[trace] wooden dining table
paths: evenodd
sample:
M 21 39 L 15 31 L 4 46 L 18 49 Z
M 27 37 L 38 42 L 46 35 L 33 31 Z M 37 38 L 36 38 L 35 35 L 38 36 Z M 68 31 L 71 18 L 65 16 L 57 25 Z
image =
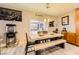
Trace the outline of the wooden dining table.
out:
M 31 35 L 31 41 L 32 39 L 35 43 L 36 44 L 41 44 L 40 40 L 41 41 L 45 41 L 44 43 L 46 43 L 46 39 L 47 40 L 54 41 L 55 40 L 62 39 L 63 38 L 63 34 L 59 34 L 53 33 L 54 34 L 50 34 L 38 35 Z M 35 51 L 36 55 L 40 54 L 40 50 L 36 50 L 38 51 Z
M 64 35 L 63 34 L 59 34 L 53 33 L 54 34 L 50 34 L 38 35 L 31 35 L 31 41 L 36 41 L 34 42 L 38 41 L 41 41 L 50 39 L 53 40 L 59 38 L 63 38 Z

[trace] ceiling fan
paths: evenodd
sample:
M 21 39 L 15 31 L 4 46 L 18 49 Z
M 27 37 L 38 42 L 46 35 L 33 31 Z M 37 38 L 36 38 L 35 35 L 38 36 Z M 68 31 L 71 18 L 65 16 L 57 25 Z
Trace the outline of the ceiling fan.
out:
M 51 8 L 50 5 L 50 3 L 46 3 L 46 7 L 47 9 Z M 35 14 L 36 16 L 43 17 L 45 15 L 39 14 Z
M 50 8 L 50 4 L 48 3 L 46 3 L 46 7 L 47 9 Z

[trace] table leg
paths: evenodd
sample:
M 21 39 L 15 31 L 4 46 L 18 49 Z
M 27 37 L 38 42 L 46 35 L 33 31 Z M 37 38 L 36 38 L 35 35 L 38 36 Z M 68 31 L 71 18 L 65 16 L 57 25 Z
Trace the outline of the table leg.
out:
M 7 42 L 8 42 L 7 39 L 8 40 L 6 36 L 6 47 L 7 48 L 8 47 L 8 43 Z
M 63 43 L 59 45 L 61 48 L 65 48 L 65 43 Z
M 40 50 L 36 50 L 38 51 L 35 51 L 35 55 L 40 55 L 41 54 Z
M 16 33 L 14 39 L 14 45 L 16 42 Z

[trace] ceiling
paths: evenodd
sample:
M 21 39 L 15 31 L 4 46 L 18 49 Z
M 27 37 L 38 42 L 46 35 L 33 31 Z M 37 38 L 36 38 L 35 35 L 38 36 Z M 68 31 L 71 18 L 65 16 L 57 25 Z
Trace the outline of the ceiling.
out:
M 58 16 L 71 11 L 74 10 L 74 9 L 79 7 L 79 4 L 77 3 L 51 3 L 49 4 L 50 8 L 47 9 L 46 6 L 47 6 L 46 3 L 5 3 L 7 4 L 3 3 L 0 3 L 0 6 L 7 7 L 16 8 L 26 10 L 32 11 L 37 13 L 41 13 L 54 16 Z

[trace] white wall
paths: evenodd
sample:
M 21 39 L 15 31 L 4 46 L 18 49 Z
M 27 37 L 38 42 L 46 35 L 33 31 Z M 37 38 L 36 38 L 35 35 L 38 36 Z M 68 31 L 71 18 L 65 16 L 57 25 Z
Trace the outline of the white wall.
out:
M 60 32 L 59 30 L 60 33 L 63 27 L 61 24 L 61 17 L 68 15 L 69 15 L 69 25 L 66 26 L 66 27 L 69 33 L 70 32 L 75 32 L 75 18 L 74 11 L 72 11 L 63 15 L 58 17 L 58 18 L 52 16 L 46 15 L 42 16 L 44 17 L 36 16 L 35 17 L 35 13 L 27 11 L 28 10 L 24 10 L 13 7 L 7 6 L 3 6 L 1 7 L 5 7 L 18 10 L 22 11 L 22 22 L 16 22 L 17 30 L 18 34 L 17 32 L 17 39 L 21 40 L 21 44 L 23 40 L 23 44 L 25 42 L 26 38 L 25 34 L 27 31 L 29 35 L 30 33 L 30 20 L 35 19 L 40 21 L 44 21 L 45 17 L 46 19 L 50 19 L 51 22 L 52 20 L 55 21 L 55 25 L 54 23 L 55 27 L 51 27 L 51 28 L 47 26 L 48 30 L 48 31 L 52 31 L 56 28 L 59 28 Z M 0 20 L 0 35 L 4 37 L 5 29 L 5 25 L 12 22 L 10 21 L 6 21 Z M 48 25 L 48 22 L 45 23 Z
M 59 32 L 61 32 L 63 27 L 66 27 L 68 32 L 70 32 L 75 33 L 76 29 L 75 28 L 75 11 L 70 11 L 72 12 L 69 12 L 65 14 L 63 14 L 63 15 L 58 17 L 57 19 L 58 29 L 59 27 Z M 65 16 L 69 16 L 69 25 L 63 26 L 62 26 L 61 22 L 61 18 Z
M 57 20 L 58 22 L 57 18 L 53 18 L 55 19 L 51 19 L 50 21 L 54 21 L 54 27 L 49 27 L 49 25 L 48 26 L 48 31 L 52 33 L 57 27 Z M 47 23 L 49 24 L 49 22 Z
M 21 9 L 14 8 L 7 6 L 2 6 L 5 7 L 18 10 L 22 11 L 22 22 L 17 21 L 15 22 L 16 24 L 17 30 L 16 28 L 17 32 L 17 39 L 21 40 L 20 43 L 24 44 L 25 41 L 26 43 L 25 39 L 26 41 L 26 37 L 25 33 L 28 32 L 26 33 L 30 34 L 30 20 L 34 19 L 42 21 L 45 21 L 42 19 L 46 18 L 50 18 L 51 19 L 56 18 L 51 16 L 46 15 L 43 17 L 41 17 L 35 16 L 35 13 L 24 10 L 19 10 Z M 4 34 L 6 31 L 5 30 L 6 24 L 12 23 L 13 22 L 9 21 L 0 20 L 0 35 L 4 37 L 2 38 L 5 38 Z

